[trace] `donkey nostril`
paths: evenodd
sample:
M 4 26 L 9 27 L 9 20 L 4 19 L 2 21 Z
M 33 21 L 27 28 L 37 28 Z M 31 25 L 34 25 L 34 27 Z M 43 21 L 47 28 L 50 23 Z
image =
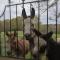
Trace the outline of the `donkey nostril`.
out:
M 8 53 L 6 54 L 11 55 L 11 52 L 9 51 L 6 52 Z

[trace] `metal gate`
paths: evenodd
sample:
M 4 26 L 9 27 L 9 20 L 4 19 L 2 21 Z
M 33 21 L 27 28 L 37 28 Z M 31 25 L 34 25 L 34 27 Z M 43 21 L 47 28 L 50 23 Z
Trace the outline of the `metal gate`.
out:
M 51 6 L 49 6 L 48 0 L 45 1 L 45 0 L 42 1 L 42 0 L 40 1 L 40 0 L 37 1 L 32 1 L 32 2 L 24 2 L 24 0 L 22 0 L 22 3 L 18 3 L 18 4 L 10 4 L 10 0 L 9 0 L 9 5 L 6 5 L 5 8 L 2 14 L 0 15 L 0 18 L 1 18 L 0 25 L 1 27 L 0 27 L 1 29 L 0 29 L 0 56 L 5 56 L 5 57 L 16 57 L 16 56 L 13 56 L 11 55 L 11 56 L 9 56 L 7 55 L 7 52 L 11 48 L 7 49 L 8 44 L 6 43 L 7 42 L 7 36 L 6 36 L 6 32 L 8 31 L 9 32 L 11 33 L 12 32 L 16 31 L 17 34 L 17 40 L 19 39 L 24 39 L 24 34 L 25 34 L 26 30 L 25 30 L 25 24 L 29 25 L 27 23 L 24 22 L 25 19 L 26 19 L 26 15 L 24 16 L 23 14 L 24 14 L 22 11 L 23 11 L 24 8 L 25 8 L 25 6 L 28 6 L 29 9 L 29 12 L 26 13 L 30 13 L 28 17 L 28 19 L 30 19 L 30 26 L 32 24 L 32 21 L 31 20 L 34 20 L 35 19 L 36 21 L 33 24 L 36 24 L 37 23 L 37 29 L 38 29 L 38 32 L 40 30 L 41 27 L 40 27 L 40 20 L 41 19 L 40 16 L 41 16 L 41 14 L 43 14 L 44 12 L 46 12 L 46 22 L 47 24 L 46 24 L 46 28 L 45 29 L 46 31 L 45 32 L 48 33 L 49 30 L 49 20 L 48 20 L 49 19 L 49 13 L 48 12 L 49 12 L 49 8 L 51 8 Z M 57 41 L 57 34 L 59 33 L 57 32 L 58 31 L 58 24 L 57 24 L 57 19 L 58 17 L 57 17 L 57 12 L 58 12 L 58 4 L 57 1 L 55 1 L 55 9 L 57 9 L 55 10 L 56 12 L 55 12 L 56 15 L 55 15 L 55 20 L 56 20 L 55 29 L 57 29 L 55 30 L 55 35 L 56 35 L 55 39 L 56 38 L 56 41 Z M 41 13 L 40 9 L 41 10 L 40 4 L 44 1 L 47 5 L 46 5 L 46 9 L 43 11 L 43 13 Z M 34 8 L 33 4 L 35 5 L 36 3 L 38 7 L 35 10 L 37 9 L 38 14 L 37 15 L 36 17 L 34 12 L 31 13 L 31 9 Z M 22 14 L 23 16 L 22 18 L 21 15 L 18 15 L 19 13 L 18 13 L 18 11 L 20 9 L 20 10 L 22 13 L 19 14 Z M 25 57 L 25 54 L 24 56 L 23 59 L 30 59 Z M 12 18 L 13 16 L 12 13 L 14 13 L 15 17 L 14 18 Z M 15 9 L 15 11 L 12 12 L 12 9 Z M 38 46 L 39 46 L 39 42 L 38 42 Z M 32 58 L 32 56 L 29 57 Z M 13 54 L 13 52 L 11 52 Z M 7 12 L 7 15 L 6 12 Z M 28 20 L 26 21 L 27 22 Z M 19 8 L 19 7 L 21 7 Z M 8 16 L 8 15 L 10 15 Z M 20 26 L 20 25 L 22 25 Z M 36 26 L 34 25 L 34 26 Z M 30 28 L 32 28 L 30 27 Z M 12 37 L 10 36 L 10 37 Z M 38 39 L 39 40 L 39 38 Z M 17 41 L 17 42 L 19 42 Z M 38 48 L 38 49 L 40 49 Z M 34 13 L 34 14 L 33 13 Z M 32 15 L 31 15 L 32 14 Z M 30 16 L 31 15 L 31 16 Z M 34 17 L 35 16 L 35 17 Z M 6 18 L 7 17 L 7 18 Z M 28 27 L 28 26 L 27 26 Z M 28 29 L 28 28 L 27 28 Z M 43 31 L 44 31 L 44 30 Z M 31 32 L 31 31 L 30 31 Z M 25 49 L 24 49 L 25 50 Z M 29 54 L 28 54 L 29 55 Z M 39 54 L 38 54 L 39 55 Z M 28 57 L 28 56 L 27 57 Z

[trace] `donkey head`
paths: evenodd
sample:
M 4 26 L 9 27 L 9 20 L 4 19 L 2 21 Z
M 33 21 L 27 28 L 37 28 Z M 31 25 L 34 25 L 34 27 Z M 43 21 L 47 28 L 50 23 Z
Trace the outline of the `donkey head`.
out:
M 15 30 L 15 32 L 10 32 L 12 33 L 6 32 L 6 34 L 8 38 L 8 42 L 14 41 L 15 39 L 17 34 Z

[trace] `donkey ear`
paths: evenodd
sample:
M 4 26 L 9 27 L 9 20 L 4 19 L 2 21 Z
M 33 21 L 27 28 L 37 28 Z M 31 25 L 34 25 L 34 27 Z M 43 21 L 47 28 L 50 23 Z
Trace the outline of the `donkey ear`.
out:
M 53 32 L 51 31 L 46 34 L 42 34 L 42 36 L 41 37 L 45 39 L 45 40 L 51 38 L 53 34 Z
M 6 32 L 6 35 L 9 36 L 10 36 L 9 32 Z
M 46 36 L 49 38 L 52 37 L 53 33 L 51 30 L 49 33 L 48 32 Z
M 14 32 L 14 36 L 17 36 L 17 32 L 15 30 Z
M 22 13 L 22 15 L 24 19 L 27 18 L 27 14 L 26 13 L 25 8 L 23 8 Z
M 32 6 L 31 11 L 31 18 L 33 19 L 35 15 L 35 10 Z
M 51 30 L 47 35 L 50 37 L 54 34 L 53 33 Z
M 41 36 L 42 35 L 41 32 L 40 32 L 34 28 L 34 29 L 31 30 L 38 36 Z

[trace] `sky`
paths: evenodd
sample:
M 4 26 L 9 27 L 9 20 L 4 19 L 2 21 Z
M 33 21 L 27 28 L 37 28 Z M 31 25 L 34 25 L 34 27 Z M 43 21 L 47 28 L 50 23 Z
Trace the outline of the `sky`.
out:
M 46 2 L 43 2 L 40 4 L 41 7 L 40 7 L 40 21 L 42 24 L 46 24 L 47 23 L 47 11 L 44 10 L 48 7 L 46 6 L 47 5 Z M 55 24 L 57 22 L 55 21 L 56 20 L 56 17 L 55 14 L 56 14 L 56 6 L 49 8 L 49 10 L 48 10 L 48 18 L 50 18 L 51 17 L 54 20 L 48 19 L 49 24 Z M 8 0 L 0 0 L 0 16 L 3 12 L 5 7 L 5 5 L 8 5 Z M 16 7 L 14 6 L 11 7 L 11 17 L 14 18 L 16 17 Z M 23 6 L 24 6 L 27 14 L 27 15 L 30 15 L 30 5 L 29 4 L 27 4 Z M 22 13 L 22 5 L 20 5 L 17 7 L 17 13 L 18 13 L 17 15 L 19 16 L 21 16 L 21 13 Z M 8 7 L 6 7 L 5 16 L 6 19 L 9 19 L 10 16 L 9 9 Z M 37 7 L 38 7 L 38 4 L 37 3 L 32 4 L 35 10 L 35 11 L 36 14 L 35 15 L 38 16 L 38 8 Z M 11 4 L 15 4 L 15 3 L 22 3 L 22 1 L 21 0 L 11 0 L 12 2 Z M 52 3 L 54 3 L 55 0 L 50 0 L 48 4 L 51 5 Z M 58 13 L 60 12 L 59 8 L 60 9 L 60 1 L 58 2 Z M 28 1 L 31 2 L 31 1 L 36 1 L 36 0 L 25 0 L 25 2 L 28 2 Z M 57 20 L 59 25 L 60 24 L 60 18 L 58 18 L 58 20 Z M 1 17 L 0 19 L 3 20 L 4 16 Z M 45 11 L 45 12 L 44 11 Z M 44 13 L 43 12 L 44 12 Z M 42 14 L 43 13 L 43 14 Z

